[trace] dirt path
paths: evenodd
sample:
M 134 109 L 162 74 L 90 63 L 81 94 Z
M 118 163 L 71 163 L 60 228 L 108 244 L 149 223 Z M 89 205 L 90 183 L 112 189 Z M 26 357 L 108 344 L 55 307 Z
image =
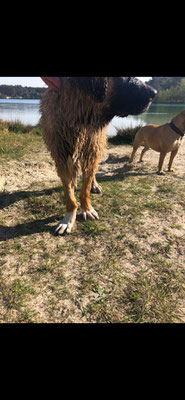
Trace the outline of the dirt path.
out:
M 4 189 L 11 192 L 20 189 L 24 189 L 29 186 L 34 180 L 55 183 L 57 181 L 60 185 L 60 181 L 56 173 L 54 164 L 49 154 L 43 144 L 43 148 L 32 155 L 32 160 L 26 159 L 19 161 L 11 161 L 1 166 L 1 173 L 2 185 Z M 138 163 L 139 158 L 142 148 L 139 148 L 137 152 L 135 161 L 131 169 L 128 161 L 133 147 L 124 145 L 125 146 L 116 146 L 108 148 L 105 151 L 99 166 L 98 175 L 101 178 L 105 173 L 107 177 L 124 172 L 127 170 L 130 174 L 141 171 L 141 174 L 153 174 L 157 171 L 157 167 L 159 159 L 159 153 L 151 150 L 145 154 L 143 163 Z M 174 172 L 173 176 L 167 173 L 165 176 L 165 180 L 169 181 L 172 179 L 176 180 L 185 179 L 185 168 L 184 164 L 185 156 L 185 144 L 183 143 L 174 161 L 173 168 L 174 166 Z M 170 155 L 170 152 L 166 157 L 164 163 L 164 171 L 167 171 L 167 167 Z

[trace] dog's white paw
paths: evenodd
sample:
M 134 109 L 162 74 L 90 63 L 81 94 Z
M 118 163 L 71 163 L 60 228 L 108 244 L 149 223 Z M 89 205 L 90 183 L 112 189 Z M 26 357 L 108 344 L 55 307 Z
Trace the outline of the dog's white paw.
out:
M 82 209 L 82 216 L 84 220 L 90 219 L 91 220 L 99 219 L 99 218 L 98 214 L 94 208 L 89 209 L 91 210 L 86 210 Z
M 70 233 L 72 229 L 76 219 L 76 211 L 72 211 L 74 212 L 68 212 L 61 221 L 60 220 L 55 230 L 55 234 L 60 235 L 64 234 L 65 233 Z
M 162 171 L 158 171 L 157 174 L 161 176 L 164 176 L 165 174 L 166 173 Z

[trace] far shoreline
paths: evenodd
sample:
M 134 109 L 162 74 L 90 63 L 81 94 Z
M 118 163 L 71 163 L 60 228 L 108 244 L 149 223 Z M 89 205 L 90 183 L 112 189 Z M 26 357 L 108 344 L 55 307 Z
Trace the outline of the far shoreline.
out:
M 0 98 L 0 102 L 2 100 L 25 100 L 40 101 L 43 99 L 41 98 L 32 98 L 16 97 L 3 97 L 5 98 Z M 178 102 L 167 101 L 163 102 L 153 102 L 151 105 L 151 106 L 156 105 L 171 105 L 169 104 L 178 105 L 185 105 L 185 101 L 183 102 Z

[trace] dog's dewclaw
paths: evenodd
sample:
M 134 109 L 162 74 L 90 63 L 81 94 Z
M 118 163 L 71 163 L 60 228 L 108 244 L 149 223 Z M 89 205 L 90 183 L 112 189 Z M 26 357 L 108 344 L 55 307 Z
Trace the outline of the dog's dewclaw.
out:
M 97 219 L 98 221 L 99 217 L 98 214 L 94 208 L 90 209 L 92 210 L 86 210 L 82 209 L 82 216 L 84 220 L 89 220 L 87 219 L 93 220 Z

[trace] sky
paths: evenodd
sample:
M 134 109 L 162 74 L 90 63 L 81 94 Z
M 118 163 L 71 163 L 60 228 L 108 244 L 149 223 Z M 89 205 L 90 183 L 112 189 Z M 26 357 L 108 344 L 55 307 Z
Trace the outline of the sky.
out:
M 0 77 L 0 85 L 4 84 L 9 85 L 18 85 L 32 87 L 47 87 L 40 77 Z M 152 78 L 150 77 L 136 77 L 143 81 L 147 81 L 148 80 Z
M 26 87 L 24 86 L 33 87 L 47 87 L 40 77 L 0 77 L 0 85 L 4 84 L 9 85 L 20 85 Z

